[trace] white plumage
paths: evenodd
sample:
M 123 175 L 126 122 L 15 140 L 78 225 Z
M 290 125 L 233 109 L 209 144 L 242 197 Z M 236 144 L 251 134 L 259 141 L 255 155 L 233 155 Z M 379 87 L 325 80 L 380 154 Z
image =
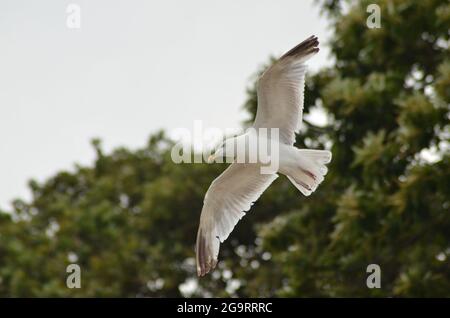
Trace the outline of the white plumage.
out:
M 215 153 L 215 157 L 226 155 L 225 150 L 227 143 L 238 144 L 237 154 L 244 151 L 247 156 L 249 140 L 262 140 L 258 133 L 260 128 L 276 128 L 280 131 L 278 140 L 269 140 L 276 143 L 279 154 L 279 160 L 278 169 L 267 173 L 261 173 L 262 162 L 258 161 L 254 163 L 240 163 L 234 162 L 217 178 L 213 181 L 205 196 L 197 237 L 196 251 L 197 257 L 197 274 L 202 276 L 211 271 L 217 264 L 220 243 L 227 239 L 236 224 L 245 214 L 251 206 L 278 176 L 278 172 L 286 175 L 299 191 L 307 197 L 316 190 L 318 185 L 322 182 L 327 171 L 326 164 L 330 162 L 331 155 L 330 151 L 299 149 L 294 147 L 295 135 L 299 130 L 302 117 L 306 66 L 304 62 L 319 51 L 317 38 L 312 36 L 295 47 L 285 54 L 264 73 L 259 80 L 257 89 L 258 99 L 258 107 L 255 121 L 253 126 L 256 130 L 247 131 L 244 135 L 228 139 Z M 235 142 L 245 140 L 245 142 Z

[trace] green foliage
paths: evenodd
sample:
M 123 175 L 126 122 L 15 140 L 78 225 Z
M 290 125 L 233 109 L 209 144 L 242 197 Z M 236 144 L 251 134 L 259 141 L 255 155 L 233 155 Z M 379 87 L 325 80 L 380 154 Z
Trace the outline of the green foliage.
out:
M 145 148 L 135 151 L 120 149 L 105 155 L 99 140 L 92 141 L 98 157 L 92 167 L 77 166 L 72 172 L 60 172 L 44 183 L 30 182 L 33 197 L 30 202 L 15 200 L 12 211 L 0 212 L 0 296 L 98 296 L 153 297 L 176 296 L 401 296 L 450 296 L 450 173 L 449 142 L 450 64 L 449 48 L 450 5 L 447 1 L 379 0 L 382 27 L 368 30 L 365 23 L 369 1 L 347 1 L 349 10 L 341 11 L 343 1 L 319 1 L 332 22 L 334 33 L 330 45 L 337 65 L 307 78 L 305 113 L 316 107 L 324 108 L 330 118 L 325 128 L 306 121 L 304 132 L 297 140 L 298 147 L 331 148 L 334 157 L 325 181 L 311 197 L 305 198 L 282 176 L 263 195 L 222 246 L 218 270 L 201 280 L 196 279 L 194 256 L 195 237 L 204 195 L 211 181 L 226 168 L 220 164 L 174 164 L 170 158 L 171 142 L 161 132 L 152 136 Z M 67 264 L 78 263 L 82 271 L 82 289 L 68 289 L 65 285 Z M 382 272 L 381 289 L 367 289 L 366 284 L 366 266 L 372 263 L 379 264 Z M 245 107 L 253 120 L 256 109 L 256 89 L 252 82 Z M 437 159 L 427 160 L 425 154 L 434 152 Z
M 322 105 L 331 115 L 330 129 L 323 131 L 332 144 L 333 160 L 325 183 L 318 193 L 303 202 L 300 209 L 274 221 L 278 224 L 275 231 L 260 231 L 264 244 L 275 260 L 269 265 L 281 267 L 284 286 L 276 291 L 275 295 L 296 296 L 450 296 L 450 217 L 449 213 L 450 173 L 448 145 L 449 124 L 448 14 L 449 3 L 443 1 L 377 1 L 381 8 L 382 24 L 381 29 L 368 29 L 365 25 L 367 1 L 351 2 L 348 13 L 333 12 L 335 34 L 330 45 L 337 61 L 335 68 L 317 73 L 310 81 L 314 83 L 309 102 Z M 380 264 L 382 272 L 382 288 L 370 290 L 365 286 L 365 267 L 371 263 Z M 434 149 L 440 159 L 434 163 L 423 159 L 424 150 Z M 312 230 L 310 224 L 320 224 Z

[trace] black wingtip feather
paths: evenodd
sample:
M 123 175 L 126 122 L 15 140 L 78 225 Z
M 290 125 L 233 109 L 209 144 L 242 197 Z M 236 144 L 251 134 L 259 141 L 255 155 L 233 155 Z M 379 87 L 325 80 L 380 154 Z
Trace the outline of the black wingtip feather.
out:
M 317 37 L 313 35 L 308 38 L 290 50 L 281 57 L 281 59 L 287 57 L 292 56 L 296 56 L 300 57 L 311 53 L 317 53 L 319 50 L 317 46 L 319 45 L 319 42 Z
M 217 259 L 212 255 L 207 256 L 206 245 L 206 239 L 200 228 L 199 230 L 197 240 L 196 248 L 197 258 L 197 273 L 198 277 L 203 277 L 215 268 L 217 264 Z

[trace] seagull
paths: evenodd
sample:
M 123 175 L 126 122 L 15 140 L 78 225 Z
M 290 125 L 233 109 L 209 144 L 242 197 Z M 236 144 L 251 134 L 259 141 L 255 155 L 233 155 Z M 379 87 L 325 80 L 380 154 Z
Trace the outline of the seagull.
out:
M 331 160 L 332 155 L 330 151 L 323 150 L 301 149 L 294 147 L 295 137 L 299 130 L 302 119 L 306 67 L 305 62 L 319 52 L 317 36 L 311 36 L 287 52 L 265 71 L 259 79 L 257 86 L 257 113 L 252 127 L 242 135 L 227 139 L 215 151 L 207 162 L 211 162 L 220 157 L 228 157 L 226 150 L 228 146 L 236 144 L 248 144 L 249 139 L 265 140 L 264 142 L 275 142 L 278 150 L 278 161 L 277 169 L 263 173 L 261 168 L 264 163 L 259 159 L 254 162 L 237 162 L 236 155 L 232 154 L 233 161 L 229 167 L 212 182 L 205 196 L 197 235 L 196 250 L 197 273 L 200 278 L 213 270 L 217 264 L 220 244 L 226 240 L 239 220 L 243 217 L 253 204 L 278 176 L 278 173 L 284 174 L 303 195 L 308 196 L 315 191 L 328 171 L 326 166 Z M 258 132 L 262 129 L 276 129 L 278 133 L 277 141 L 272 135 L 263 139 Z M 241 151 L 248 155 L 248 150 L 238 146 L 237 154 Z M 244 139 L 248 142 L 238 143 Z

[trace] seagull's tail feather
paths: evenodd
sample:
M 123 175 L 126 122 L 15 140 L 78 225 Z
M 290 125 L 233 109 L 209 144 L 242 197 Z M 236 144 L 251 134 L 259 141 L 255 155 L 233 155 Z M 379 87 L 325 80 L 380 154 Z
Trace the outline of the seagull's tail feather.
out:
M 303 63 L 318 52 L 320 51 L 318 47 L 319 43 L 317 36 L 311 36 L 290 50 L 281 57 L 280 60 L 285 60 L 293 58 L 297 62 Z
M 324 150 L 320 150 L 298 149 L 296 154 L 297 158 L 297 166 L 289 169 L 286 174 L 288 178 L 300 192 L 306 196 L 308 196 L 317 189 L 318 185 L 324 180 L 324 177 L 328 171 L 326 166 L 331 160 L 332 155 L 331 152 Z
M 220 244 L 219 238 L 213 236 L 212 231 L 209 226 L 204 225 L 206 224 L 201 224 L 198 230 L 197 237 L 196 247 L 197 269 L 197 273 L 199 277 L 206 275 L 209 272 L 214 269 L 217 263 L 218 256 Z

